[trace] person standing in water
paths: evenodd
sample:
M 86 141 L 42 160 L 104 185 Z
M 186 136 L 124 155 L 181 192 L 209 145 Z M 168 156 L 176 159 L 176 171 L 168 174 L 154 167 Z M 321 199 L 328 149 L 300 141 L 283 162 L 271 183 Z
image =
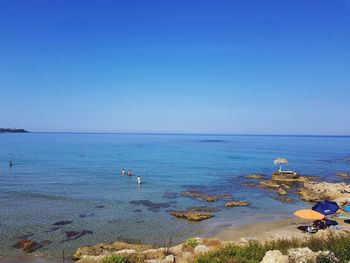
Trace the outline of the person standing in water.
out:
M 132 174 L 130 170 L 128 170 L 127 174 L 128 176 L 132 176 Z
M 121 171 L 121 175 L 124 176 L 125 175 L 125 171 L 124 167 Z
M 137 176 L 137 184 L 141 184 L 141 176 Z
M 9 161 L 8 164 L 9 164 L 9 168 L 12 168 L 13 164 L 12 161 Z

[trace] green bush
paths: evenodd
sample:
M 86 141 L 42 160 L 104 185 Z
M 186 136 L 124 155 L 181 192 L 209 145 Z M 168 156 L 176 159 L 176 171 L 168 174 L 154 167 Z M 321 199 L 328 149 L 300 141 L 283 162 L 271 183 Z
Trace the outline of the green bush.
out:
M 103 263 L 128 263 L 123 256 L 117 255 L 110 255 L 112 256 L 108 256 L 103 259 Z
M 338 235 L 336 236 L 331 234 L 327 237 L 320 238 L 312 237 L 308 240 L 286 239 L 282 239 L 274 241 L 270 241 L 265 243 L 260 243 L 256 241 L 249 242 L 247 245 L 239 246 L 241 245 L 229 245 L 216 251 L 210 252 L 200 256 L 194 261 L 197 263 L 239 263 L 243 262 L 250 263 L 257 263 L 261 261 L 268 250 L 279 250 L 284 254 L 286 254 L 289 248 L 307 247 L 316 252 L 319 251 L 324 251 L 328 250 L 333 252 L 340 262 L 348 262 L 350 259 L 350 235 Z M 317 262 L 329 262 L 326 258 L 320 257 Z
M 184 248 L 194 248 L 198 245 L 198 241 L 194 238 L 190 238 L 188 239 L 187 239 L 185 243 L 183 245 Z

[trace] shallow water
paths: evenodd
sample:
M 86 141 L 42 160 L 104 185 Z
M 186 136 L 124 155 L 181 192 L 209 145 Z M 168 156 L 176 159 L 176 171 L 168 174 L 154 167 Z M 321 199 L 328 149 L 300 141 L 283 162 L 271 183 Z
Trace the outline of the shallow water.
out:
M 286 204 L 274 199 L 278 196 L 271 191 L 253 187 L 241 187 L 241 183 L 254 182 L 241 176 L 253 173 L 270 175 L 276 168 L 273 164 L 273 159 L 281 156 L 290 160 L 287 169 L 295 170 L 304 175 L 317 175 L 328 181 L 340 181 L 334 174 L 342 172 L 350 172 L 350 145 L 350 137 L 254 136 L 177 135 L 95 134 L 30 133 L 28 134 L 0 134 L 0 255 L 12 255 L 22 253 L 12 247 L 20 238 L 27 237 L 38 242 L 50 239 L 51 243 L 36 251 L 47 255 L 60 256 L 63 249 L 69 255 L 79 246 L 119 240 L 135 242 L 146 242 L 158 245 L 165 245 L 179 242 L 190 236 L 203 234 L 216 228 L 220 225 L 252 222 L 256 219 L 267 220 L 290 214 L 297 209 L 309 205 L 296 199 L 293 204 Z M 180 192 L 193 189 L 200 190 L 213 195 L 228 193 L 235 200 L 252 202 L 252 206 L 228 209 L 224 207 L 224 201 L 208 203 L 179 196 Z M 221 211 L 215 213 L 215 217 L 200 223 L 194 223 L 174 218 L 168 214 L 170 210 L 183 210 L 192 206 L 207 206 L 220 207 Z M 131 178 L 120 175 L 120 168 L 131 169 L 134 174 Z M 67 231 L 75 231 L 83 234 L 67 238 Z M 136 186 L 136 175 L 142 176 L 142 186 Z M 61 220 L 73 221 L 65 225 L 52 225 Z M 14 165 L 10 170 L 7 163 L 11 159 Z

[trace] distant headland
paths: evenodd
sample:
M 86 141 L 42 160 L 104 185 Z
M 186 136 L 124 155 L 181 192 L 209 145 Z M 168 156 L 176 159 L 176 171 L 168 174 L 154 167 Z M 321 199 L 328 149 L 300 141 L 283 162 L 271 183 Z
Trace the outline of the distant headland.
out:
M 10 128 L 0 128 L 0 133 L 27 133 L 28 131 L 24 129 Z

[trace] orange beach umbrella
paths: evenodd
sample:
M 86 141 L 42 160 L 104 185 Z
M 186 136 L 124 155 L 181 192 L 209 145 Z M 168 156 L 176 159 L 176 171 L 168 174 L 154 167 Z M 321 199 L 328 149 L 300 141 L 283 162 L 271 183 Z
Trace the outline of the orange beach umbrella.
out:
M 326 217 L 322 214 L 313 210 L 307 209 L 302 209 L 304 210 L 299 210 L 294 213 L 295 216 L 305 219 L 316 220 L 321 220 Z

